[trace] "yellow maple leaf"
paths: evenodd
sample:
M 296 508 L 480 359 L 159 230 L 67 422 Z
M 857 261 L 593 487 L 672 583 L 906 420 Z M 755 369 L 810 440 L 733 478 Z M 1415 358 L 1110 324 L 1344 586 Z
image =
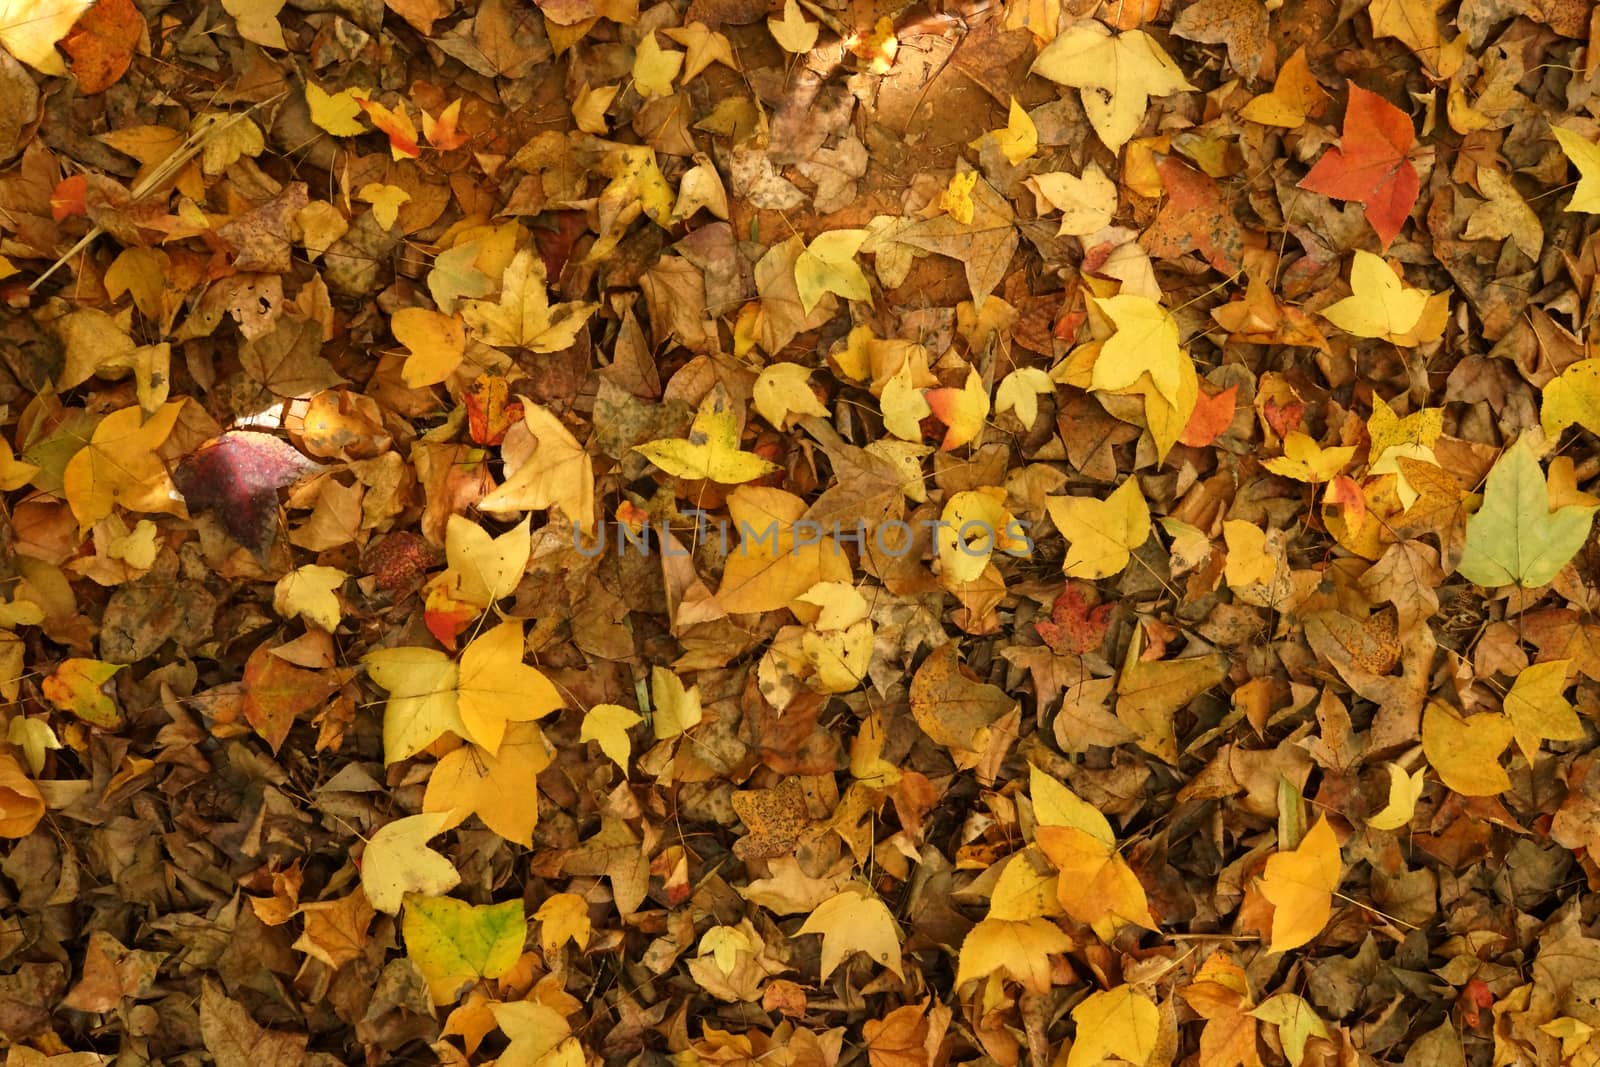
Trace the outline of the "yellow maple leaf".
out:
M 1158 392 L 1173 405 L 1179 402 L 1181 381 L 1180 362 L 1188 359 L 1179 345 L 1179 333 L 1176 321 L 1159 303 L 1145 296 L 1121 294 L 1106 298 L 1091 298 L 1093 306 L 1115 324 L 1115 332 L 1106 340 L 1094 362 L 1090 389 L 1109 391 L 1123 390 L 1135 383 L 1141 374 L 1148 373 Z
M 362 659 L 372 681 L 389 693 L 383 723 L 385 764 L 393 763 L 417 754 L 447 731 L 465 739 L 469 733 L 460 718 L 456 693 L 458 665 L 438 650 L 406 646 L 369 652 Z
M 1269 952 L 1281 952 L 1306 944 L 1320 933 L 1331 915 L 1332 897 L 1340 881 L 1342 865 L 1338 840 L 1325 818 L 1320 818 L 1293 851 L 1279 851 L 1268 859 L 1261 884 L 1261 891 L 1274 906 Z
M 1037 208 L 1041 214 L 1048 210 L 1061 210 L 1062 216 L 1057 235 L 1087 236 L 1109 226 L 1115 215 L 1118 202 L 1117 187 L 1096 163 L 1089 163 L 1079 177 L 1066 172 L 1049 172 L 1031 176 L 1024 182 L 1035 194 Z
M 331 567 L 309 564 L 294 569 L 277 582 L 274 591 L 274 609 L 282 618 L 291 619 L 297 616 L 329 633 L 336 631 L 343 613 L 337 592 L 350 576 L 345 571 Z
M 852 882 L 845 890 L 818 905 L 798 931 L 797 935 L 818 934 L 822 936 L 820 976 L 824 982 L 843 959 L 855 952 L 862 952 L 903 979 L 904 975 L 897 922 L 882 899 L 864 885 Z
M 794 273 L 796 285 L 803 310 L 808 316 L 828 291 L 849 300 L 871 302 L 870 286 L 855 256 L 870 233 L 864 229 L 842 229 L 823 232 L 809 243 L 795 261 Z
M 341 137 L 357 136 L 367 132 L 367 127 L 360 122 L 358 117 L 363 113 L 358 96 L 371 95 L 348 88 L 331 95 L 314 82 L 308 81 L 304 90 L 311 120 L 318 127 L 331 134 Z
M 402 371 L 402 378 L 408 388 L 420 388 L 444 382 L 459 366 L 465 354 L 466 344 L 465 324 L 460 317 L 445 315 L 426 308 L 402 308 L 390 317 L 390 328 L 396 340 L 409 349 Z
M 1064 1067 L 1094 1067 L 1114 1059 L 1136 1064 L 1147 1064 L 1150 1060 L 1160 1035 L 1160 1010 L 1150 998 L 1128 984 L 1094 993 L 1076 1006 L 1071 1013 L 1077 1031 Z
M 1048 993 L 1051 985 L 1050 955 L 1067 953 L 1076 947 L 1074 940 L 1053 923 L 1041 918 L 1019 921 L 985 918 L 968 932 L 960 947 L 955 985 L 958 990 L 970 981 L 987 977 L 998 972 L 1019 982 L 1029 991 L 1040 994 Z
M 651 670 L 651 729 L 658 740 L 666 740 L 679 735 L 698 724 L 702 718 L 701 694 L 698 685 L 685 687 L 676 674 L 665 668 L 657 666 Z
M 1051 519 L 1069 543 L 1062 571 L 1070 577 L 1098 579 L 1117 574 L 1128 565 L 1132 551 L 1145 543 L 1150 533 L 1150 513 L 1137 481 L 1130 477 L 1103 501 L 1088 497 L 1046 497 L 1046 506 Z
M 387 230 L 395 225 L 401 205 L 412 200 L 411 194 L 402 187 L 380 183 L 368 183 L 357 192 L 356 199 L 372 204 L 373 217 L 383 229 Z
M 541 924 L 540 945 L 548 961 L 561 946 L 570 941 L 581 951 L 588 946 L 592 933 L 588 902 L 577 893 L 563 892 L 547 896 L 532 918 Z
M 1436 339 L 1442 335 L 1448 312 L 1448 295 L 1407 287 L 1381 256 L 1357 249 L 1351 271 L 1352 295 L 1324 308 L 1320 313 L 1336 326 L 1355 336 L 1385 339 L 1399 346 L 1410 347 Z
M 814 416 L 826 418 L 829 413 L 808 384 L 813 369 L 798 363 L 774 363 L 762 369 L 752 388 L 752 402 L 760 414 L 775 427 L 781 430 L 787 429 L 795 416 Z
M 590 533 L 595 528 L 595 490 L 592 458 L 555 414 L 523 395 L 523 423 L 536 443 L 533 453 L 514 470 L 502 485 L 479 501 L 478 509 L 490 514 L 557 509 L 575 526 Z
M 1326 483 L 1346 467 L 1355 454 L 1355 447 L 1345 446 L 1322 448 L 1311 436 L 1292 430 L 1283 440 L 1283 456 L 1266 459 L 1262 465 L 1268 470 L 1281 476 L 1309 483 Z
M 1600 359 L 1587 359 L 1569 365 L 1560 376 L 1550 381 L 1543 387 L 1541 407 L 1541 424 L 1547 437 L 1554 439 L 1569 426 L 1576 423 L 1596 434 L 1600 434 Z
M 595 741 L 599 744 L 603 753 L 614 762 L 626 773 L 631 755 L 631 746 L 627 731 L 644 720 L 635 710 L 617 704 L 603 703 L 592 706 L 585 714 L 581 726 L 579 740 L 583 742 Z
M 1531 665 L 1520 672 L 1511 689 L 1504 698 L 1503 709 L 1512 726 L 1513 737 L 1526 760 L 1531 764 L 1543 740 L 1574 741 L 1584 739 L 1585 730 L 1573 706 L 1563 695 L 1569 684 L 1567 677 L 1572 660 L 1560 659 Z
M 1277 79 L 1271 92 L 1255 97 L 1241 109 L 1240 116 L 1249 121 L 1292 129 L 1296 129 L 1305 123 L 1308 116 L 1317 113 L 1329 98 L 1310 70 L 1305 54 L 1305 46 L 1300 46 L 1280 68 Z
M 462 317 L 486 344 L 504 347 L 524 348 L 537 353 L 557 352 L 568 347 L 599 305 L 585 302 L 549 304 L 543 260 L 533 248 L 524 248 L 517 251 L 503 274 L 500 301 L 467 300 L 462 302 Z
M 496 537 L 474 522 L 460 515 L 451 515 L 447 521 L 445 536 L 446 582 L 454 598 L 474 606 L 481 611 L 515 591 L 527 566 L 531 545 L 530 520 L 526 518 L 512 529 Z
M 768 18 L 767 25 L 775 41 L 786 51 L 793 54 L 809 52 L 815 45 L 820 32 L 820 24 L 806 19 L 802 13 L 797 0 L 785 0 L 782 19 Z
M 1174 62 L 1154 39 L 1137 29 L 1114 35 L 1103 23 L 1090 19 L 1080 20 L 1040 51 L 1029 72 L 1080 90 L 1080 100 L 1093 128 L 1104 144 L 1115 153 L 1134 135 L 1144 118 L 1150 97 L 1195 90 Z
M 1039 144 L 1037 127 L 1025 109 L 1012 96 L 1010 100 L 1007 127 L 988 132 L 1010 164 L 1016 165 L 1037 154 Z M 981 136 L 969 146 L 977 149 L 982 141 Z
M 492 754 L 498 751 L 508 723 L 537 720 L 563 707 L 564 701 L 559 691 L 540 671 L 523 663 L 524 643 L 523 623 L 519 620 L 509 620 L 485 632 L 468 644 L 461 657 L 459 672 L 459 714 L 468 738 Z
M 508 723 L 496 754 L 469 743 L 446 754 L 432 770 L 423 799 L 423 812 L 444 812 L 449 818 L 442 829 L 451 829 L 475 813 L 489 829 L 507 840 L 530 848 L 538 817 L 538 805 L 529 794 L 538 775 L 551 764 L 553 754 L 538 725 L 530 722 Z
M 1058 781 L 1034 766 L 1030 770 L 1030 790 L 1038 823 L 1036 838 L 1040 849 L 1058 869 L 1057 894 L 1059 903 L 1069 916 L 1091 926 L 1103 941 L 1110 941 L 1119 925 L 1128 924 L 1157 929 L 1141 882 L 1118 852 L 1112 827 L 1103 814 Z
M 709 392 L 701 402 L 687 438 L 667 438 L 652 440 L 634 448 L 662 470 L 676 477 L 735 485 L 759 478 L 778 469 L 777 465 L 751 453 L 740 450 L 738 421 L 725 391 L 718 387 Z
M 98 422 L 87 446 L 74 453 L 63 472 L 63 492 L 82 533 L 111 514 L 118 504 L 128 510 L 162 513 L 181 513 L 182 504 L 174 490 L 166 467 L 157 451 L 170 435 L 186 400 L 164 404 L 150 419 L 136 406 L 115 411 Z
M 632 72 L 635 87 L 645 99 L 673 95 L 672 83 L 683 66 L 685 54 L 674 50 L 661 49 L 653 30 L 646 32 L 636 49 Z
M 1515 732 L 1511 720 L 1503 714 L 1476 714 L 1465 717 L 1438 701 L 1433 701 L 1423 710 L 1422 741 L 1424 753 L 1447 787 L 1463 796 L 1492 796 L 1510 788 L 1510 778 L 1499 763 L 1500 755 L 1511 741 Z
M 406 953 L 426 980 L 435 1006 L 455 1002 L 464 987 L 482 978 L 498 978 L 509 972 L 520 958 L 526 931 L 523 904 L 520 899 L 492 905 L 474 905 L 448 897 L 409 893 L 404 897 L 405 913 L 402 924 Z
M 1006 376 L 996 388 L 994 409 L 997 414 L 1012 410 L 1025 428 L 1031 430 L 1038 415 L 1038 396 L 1054 395 L 1055 385 L 1044 370 L 1034 367 L 1021 367 Z
M 442 813 L 424 813 L 394 820 L 375 831 L 368 840 L 360 861 L 362 889 L 373 908 L 394 916 L 400 911 L 406 894 L 412 892 L 441 896 L 459 883 L 460 875 L 448 859 L 427 847 L 427 842 L 442 831 L 449 817 Z
M 1392 762 L 1387 765 L 1390 778 L 1390 785 L 1386 806 L 1367 820 L 1367 825 L 1380 830 L 1396 830 L 1409 824 L 1414 814 L 1416 804 L 1424 788 L 1427 768 L 1423 767 L 1410 775 L 1397 763 Z

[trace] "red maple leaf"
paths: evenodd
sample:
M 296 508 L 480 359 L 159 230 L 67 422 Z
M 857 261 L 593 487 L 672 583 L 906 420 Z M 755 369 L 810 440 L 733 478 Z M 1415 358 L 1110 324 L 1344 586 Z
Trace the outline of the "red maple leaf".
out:
M 1384 98 L 1351 83 L 1340 147 L 1328 149 L 1298 186 L 1340 200 L 1362 202 L 1366 217 L 1386 249 L 1401 229 L 1420 192 L 1420 178 L 1409 157 L 1416 140 L 1411 118 Z
M 1109 602 L 1090 608 L 1077 588 L 1069 582 L 1053 604 L 1051 620 L 1034 622 L 1035 629 L 1054 652 L 1080 654 L 1099 647 L 1104 639 L 1112 606 Z
M 268 434 L 248 431 L 228 431 L 185 456 L 170 474 L 190 510 L 210 511 L 240 544 L 250 549 L 258 558 L 264 558 L 275 537 L 278 523 L 278 490 L 289 485 L 307 473 L 322 468 L 298 452 L 291 444 Z

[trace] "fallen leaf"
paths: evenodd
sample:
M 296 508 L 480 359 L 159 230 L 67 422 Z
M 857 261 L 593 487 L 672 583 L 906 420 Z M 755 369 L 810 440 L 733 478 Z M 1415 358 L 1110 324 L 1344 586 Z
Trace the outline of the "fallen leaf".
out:
M 1384 249 L 1388 247 L 1407 219 L 1420 191 L 1420 178 L 1409 156 L 1415 144 L 1415 131 L 1410 117 L 1383 98 L 1351 82 L 1340 147 L 1328 149 L 1298 186 L 1339 200 L 1360 202 Z
M 1337 890 L 1343 872 L 1338 841 L 1326 819 L 1321 817 L 1292 851 L 1278 851 L 1268 858 L 1260 890 L 1274 906 L 1269 951 L 1282 952 L 1308 943 L 1320 933 L 1331 915 L 1332 894 Z

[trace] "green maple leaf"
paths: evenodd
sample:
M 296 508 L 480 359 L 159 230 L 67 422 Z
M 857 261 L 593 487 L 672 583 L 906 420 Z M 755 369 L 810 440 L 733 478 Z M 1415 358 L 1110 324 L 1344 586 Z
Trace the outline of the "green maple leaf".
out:
M 1530 446 L 1524 437 L 1502 455 L 1488 475 L 1483 507 L 1468 519 L 1465 553 L 1456 571 L 1480 586 L 1495 588 L 1515 583 L 1530 589 L 1548 584 L 1585 543 L 1596 508 L 1570 505 L 1551 511 L 1545 477 Z

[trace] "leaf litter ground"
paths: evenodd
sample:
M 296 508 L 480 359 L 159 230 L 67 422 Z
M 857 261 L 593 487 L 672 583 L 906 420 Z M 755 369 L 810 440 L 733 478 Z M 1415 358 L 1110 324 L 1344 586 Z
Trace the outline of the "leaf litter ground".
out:
M 388 0 L 387 5 L 0 0 L 0 491 L 5 493 L 0 620 L 0 1042 L 11 1065 L 172 1064 L 856 1065 L 1600 1064 L 1600 771 L 1600 358 L 1593 337 L 1600 201 L 1600 32 L 1586 5 L 1523 1 L 1012 0 L 991 6 L 748 0 Z

